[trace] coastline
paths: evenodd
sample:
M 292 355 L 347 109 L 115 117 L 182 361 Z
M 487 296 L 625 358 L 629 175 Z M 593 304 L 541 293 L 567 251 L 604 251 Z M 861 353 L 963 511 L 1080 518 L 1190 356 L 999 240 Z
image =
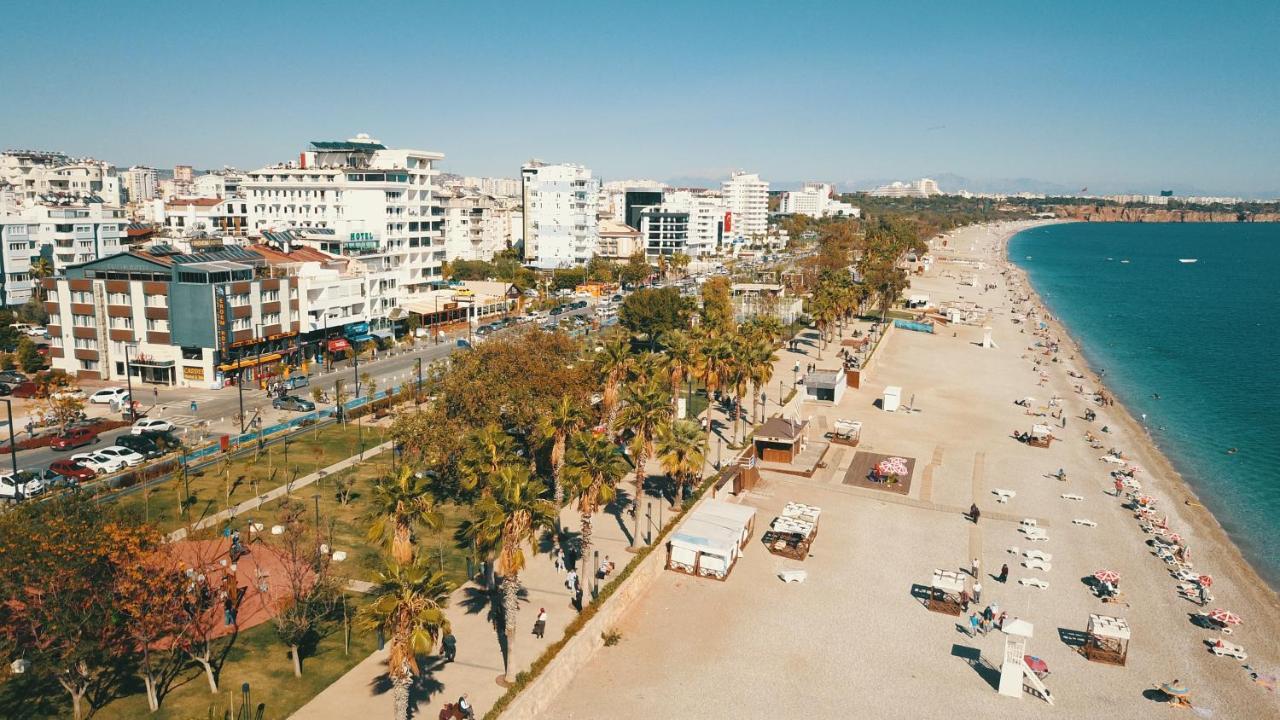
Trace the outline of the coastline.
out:
M 1104 390 L 1114 403 L 1106 408 L 1112 423 L 1119 424 L 1124 432 L 1136 444 L 1128 450 L 1138 457 L 1152 486 L 1143 488 L 1162 498 L 1163 507 L 1181 523 L 1192 528 L 1201 539 L 1210 541 L 1210 548 L 1199 547 L 1197 555 L 1213 557 L 1220 566 L 1227 566 L 1240 580 L 1239 591 L 1247 595 L 1247 600 L 1280 615 L 1280 593 L 1251 563 L 1170 458 L 1156 444 L 1149 432 L 1133 415 L 1111 386 L 1106 384 L 1089 359 L 1089 351 L 1048 306 L 1038 292 L 1025 269 L 1014 262 L 1009 253 L 1010 240 L 1021 232 L 1038 227 L 1082 221 L 1048 221 L 1006 232 L 1000 232 L 999 249 L 1002 269 L 1006 270 L 1010 279 L 1042 314 L 1040 318 L 1048 324 L 1052 334 L 1058 337 L 1062 346 L 1071 350 L 1072 360 L 1079 365 L 1078 369 L 1094 387 Z

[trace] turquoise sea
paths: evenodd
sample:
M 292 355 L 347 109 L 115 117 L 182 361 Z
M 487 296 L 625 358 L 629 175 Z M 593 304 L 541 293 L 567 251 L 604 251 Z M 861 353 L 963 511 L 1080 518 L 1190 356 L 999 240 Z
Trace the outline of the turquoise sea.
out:
M 1034 288 L 1082 346 L 1090 367 L 1105 372 L 1104 382 L 1137 418 L 1146 413 L 1146 423 L 1157 443 L 1255 567 L 1273 587 L 1280 586 L 1280 418 L 1280 332 L 1280 224 L 1154 224 L 1076 223 L 1035 228 L 1018 234 L 1008 243 L 1010 259 L 1028 272 Z M 1197 258 L 1195 264 L 1180 264 L 1179 258 Z

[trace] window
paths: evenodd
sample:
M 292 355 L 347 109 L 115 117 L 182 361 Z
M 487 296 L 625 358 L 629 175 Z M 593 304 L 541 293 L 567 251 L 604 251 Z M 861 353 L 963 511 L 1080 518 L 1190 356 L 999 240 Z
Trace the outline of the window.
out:
M 149 294 L 145 296 L 145 304 L 149 307 L 167 307 L 167 299 L 165 295 L 157 294 Z
M 133 318 L 125 316 L 127 317 L 110 317 L 109 327 L 117 329 L 133 329 Z
M 88 371 L 97 371 L 99 366 L 98 361 L 94 360 L 80 360 L 80 369 Z
M 92 293 L 85 291 L 72 291 L 71 296 L 71 303 L 90 304 L 93 302 Z
M 130 295 L 127 293 L 108 293 L 108 303 L 116 305 L 126 305 L 130 304 Z
M 169 332 L 169 324 L 167 319 L 147 319 L 147 331 L 165 332 Z
M 280 297 L 278 290 L 266 290 L 262 292 L 262 302 L 274 302 L 279 301 Z
M 49 322 L 48 324 L 52 325 L 61 326 L 62 323 L 60 313 L 53 313 L 49 315 Z
M 77 349 L 87 349 L 96 350 L 98 346 L 96 338 L 74 338 L 74 347 Z
M 95 323 L 94 317 L 91 315 L 73 314 L 73 325 L 84 327 L 93 327 Z
M 274 313 L 267 313 L 262 316 L 262 325 L 275 325 L 280 323 L 281 315 L 278 311 Z
M 250 318 L 240 318 L 238 319 L 233 319 L 232 324 L 232 330 L 235 331 L 247 330 L 251 329 L 251 322 Z

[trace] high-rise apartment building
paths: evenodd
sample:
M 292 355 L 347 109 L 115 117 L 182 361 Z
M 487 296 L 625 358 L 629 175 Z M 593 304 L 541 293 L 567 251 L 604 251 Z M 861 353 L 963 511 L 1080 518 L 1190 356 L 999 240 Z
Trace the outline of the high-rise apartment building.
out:
M 488 260 L 510 247 L 510 216 L 514 208 L 515 199 L 491 195 L 465 186 L 453 186 L 438 192 L 439 204 L 443 211 L 445 256 L 449 261 L 460 260 Z
M 725 239 L 726 207 L 724 200 L 720 193 L 711 191 L 683 190 L 673 190 L 666 194 L 663 204 L 664 210 L 686 212 L 688 216 L 688 232 L 686 246 L 683 252 L 694 257 L 716 255 Z
M 128 203 L 140 204 L 149 202 L 157 198 L 158 186 L 158 181 L 156 169 L 142 166 L 134 166 L 120 173 L 123 188 L 126 194 Z
M 548 164 L 532 160 L 522 167 L 524 222 L 524 257 L 527 262 L 543 269 L 571 266 L 587 262 L 593 255 L 598 237 L 597 212 L 600 187 L 599 180 L 592 177 L 591 170 L 582 166 L 567 164 Z
M 17 201 L 32 202 L 45 195 L 97 195 L 110 205 L 118 204 L 118 185 L 115 180 L 113 167 L 107 163 L 91 159 L 76 159 L 59 152 L 20 150 L 8 150 L 0 154 L 0 190 L 9 190 Z
M 942 194 L 936 182 L 928 177 L 909 183 L 905 183 L 898 181 L 878 187 L 868 193 L 871 197 L 909 197 L 926 198 Z
M 46 194 L 34 201 L 20 202 L 13 192 L 0 192 L 0 305 L 21 305 L 31 298 L 36 279 L 31 271 L 42 259 L 49 269 L 58 274 L 69 266 L 119 253 L 127 230 L 123 211 L 117 206 L 105 204 L 98 195 Z
M 835 190 L 831 184 L 810 182 L 805 184 L 801 190 L 782 193 L 779 209 L 779 214 L 801 214 L 816 218 L 844 215 L 856 217 L 860 214 L 860 210 L 847 203 L 833 199 Z
M 728 214 L 726 221 L 725 234 L 733 239 L 747 241 L 764 238 L 768 228 L 768 183 L 762 180 L 757 173 L 734 172 L 729 180 L 722 182 L 722 191 Z

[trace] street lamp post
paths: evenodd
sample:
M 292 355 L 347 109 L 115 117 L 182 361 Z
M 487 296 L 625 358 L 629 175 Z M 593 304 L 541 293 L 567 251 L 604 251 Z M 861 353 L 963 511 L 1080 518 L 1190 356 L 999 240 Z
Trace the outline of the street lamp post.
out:
M 132 376 L 130 358 L 130 350 L 137 347 L 132 344 L 125 344 L 125 368 L 128 396 L 128 401 L 129 419 L 132 423 L 135 419 L 133 412 L 133 400 L 131 378 Z
M 353 361 L 353 382 L 355 385 L 355 397 L 359 399 L 361 390 L 359 379 L 358 367 L 359 349 L 355 344 L 351 344 L 351 348 Z
M 420 400 L 419 400 L 422 389 L 423 381 L 422 374 L 423 376 L 423 364 L 422 357 L 420 356 L 416 359 L 417 365 L 417 371 L 418 381 L 417 386 L 415 389 L 415 405 L 420 405 Z
M 18 466 L 16 457 L 18 450 L 15 439 L 14 425 L 11 401 L 6 398 L 0 398 L 6 405 L 9 432 L 10 450 L 14 480 L 15 484 L 18 482 Z

